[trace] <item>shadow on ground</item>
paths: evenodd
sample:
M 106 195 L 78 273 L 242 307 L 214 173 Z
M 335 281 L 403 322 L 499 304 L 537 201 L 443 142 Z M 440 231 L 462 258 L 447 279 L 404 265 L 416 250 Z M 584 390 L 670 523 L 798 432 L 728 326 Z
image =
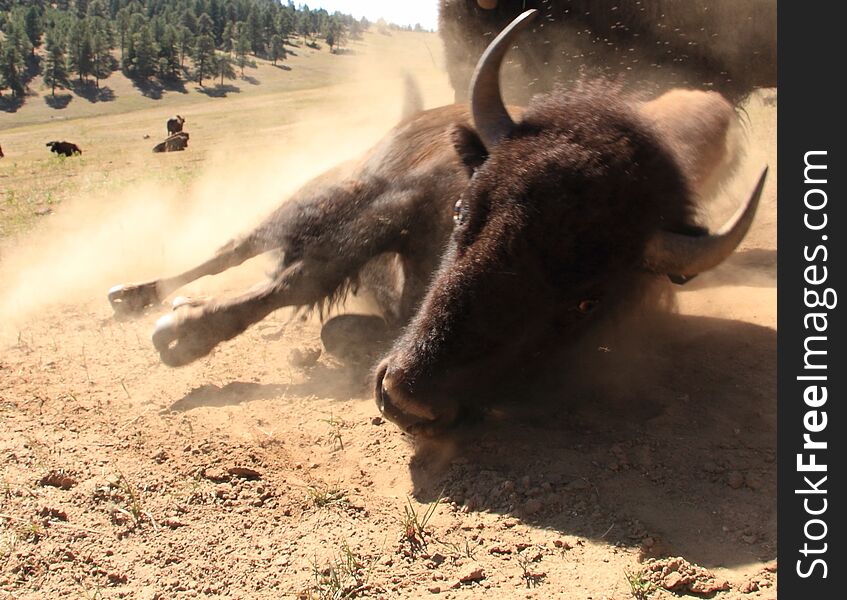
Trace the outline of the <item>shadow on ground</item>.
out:
M 17 112 L 18 109 L 20 109 L 24 102 L 24 97 L 13 97 L 9 95 L 5 95 L 0 98 L 0 111 L 12 113 Z
M 213 87 L 208 87 L 204 86 L 195 88 L 197 91 L 210 97 L 218 98 L 222 98 L 232 93 L 240 93 L 241 89 L 236 86 L 228 84 L 221 85 L 217 84 Z
M 184 94 L 188 92 L 185 86 L 185 81 L 181 80 L 166 80 L 138 78 L 132 78 L 133 86 L 137 89 L 146 97 L 157 100 L 161 99 L 163 95 L 166 91 L 170 91 Z
M 113 90 L 107 86 L 102 86 L 98 87 L 95 82 L 91 81 L 81 82 L 77 81 L 72 84 L 71 88 L 74 93 L 92 103 L 113 101 L 117 98 Z
M 58 93 L 60 94 L 44 96 L 45 103 L 51 108 L 59 110 L 66 108 L 73 99 L 73 95 L 69 93 Z
M 232 406 L 258 400 L 283 399 L 287 397 L 307 397 L 314 396 L 339 400 L 347 400 L 361 395 L 366 386 L 367 369 L 319 364 L 309 370 L 309 379 L 303 383 L 280 384 L 264 384 L 252 382 L 232 382 L 222 386 L 207 384 L 196 387 L 163 411 L 185 412 L 200 407 L 217 407 Z
M 777 251 L 772 249 L 760 249 L 756 248 L 738 251 L 732 254 L 720 267 L 699 276 L 684 285 L 684 291 L 690 291 L 723 286 L 737 286 L 774 287 L 777 274 Z
M 703 317 L 673 316 L 650 333 L 649 343 L 635 344 L 632 353 L 598 352 L 571 371 L 591 378 L 591 385 L 565 385 L 560 391 L 527 407 L 508 406 L 488 415 L 483 423 L 438 441 L 418 442 L 410 469 L 417 500 L 430 503 L 441 495 L 470 509 L 510 515 L 537 526 L 615 544 L 640 547 L 643 555 L 681 555 L 706 567 L 739 565 L 776 557 L 776 402 L 775 398 L 776 332 L 772 329 L 743 322 Z

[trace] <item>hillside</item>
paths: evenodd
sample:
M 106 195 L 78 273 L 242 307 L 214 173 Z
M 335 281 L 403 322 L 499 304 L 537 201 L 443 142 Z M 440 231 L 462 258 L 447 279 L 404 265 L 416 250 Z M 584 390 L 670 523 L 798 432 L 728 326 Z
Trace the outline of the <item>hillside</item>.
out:
M 158 98 L 145 95 L 118 70 L 101 83 L 113 93 L 113 100 L 95 103 L 75 95 L 65 108 L 55 109 L 45 102 L 50 90 L 40 87 L 16 113 L 0 113 L 0 143 L 7 157 L 0 161 L 0 191 L 6 199 L 0 207 L 0 240 L 29 225 L 37 214 L 73 198 L 85 198 L 102 193 L 104 184 L 114 191 L 140 179 L 189 181 L 204 168 L 206 156 L 219 154 L 233 156 L 280 154 L 280 142 L 298 139 L 294 131 L 304 134 L 297 144 L 322 143 L 320 133 L 324 124 L 361 126 L 370 121 L 373 137 L 360 140 L 365 144 L 378 138 L 399 114 L 402 98 L 402 73 L 409 71 L 419 82 L 430 105 L 447 102 L 451 95 L 439 67 L 442 61 L 440 42 L 435 34 L 398 31 L 388 35 L 369 31 L 362 41 L 350 41 L 342 54 L 330 54 L 325 46 L 318 50 L 295 45 L 283 66 L 273 66 L 268 60 L 254 59 L 255 67 L 247 67 L 244 75 L 220 87 L 187 83 L 182 90 L 164 90 Z M 165 136 L 165 120 L 177 112 L 187 118 L 186 129 L 191 135 L 189 151 L 179 155 L 152 156 L 151 147 Z M 59 159 L 50 154 L 44 143 L 53 140 L 71 140 L 84 151 L 80 159 Z M 334 134 L 323 154 L 335 154 L 346 142 Z M 356 139 L 353 145 L 360 150 L 366 147 Z M 297 148 L 285 143 L 285 148 L 297 154 Z

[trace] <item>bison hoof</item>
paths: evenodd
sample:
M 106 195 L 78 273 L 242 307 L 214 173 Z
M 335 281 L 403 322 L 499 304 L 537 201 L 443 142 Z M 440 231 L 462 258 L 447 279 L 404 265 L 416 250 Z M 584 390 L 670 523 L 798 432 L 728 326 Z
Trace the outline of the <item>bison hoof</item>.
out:
M 127 316 L 140 314 L 146 307 L 151 306 L 160 302 L 155 282 L 135 285 L 117 285 L 111 288 L 108 293 L 108 298 L 111 305 L 116 316 Z
M 202 299 L 198 299 L 190 298 L 183 296 L 177 296 L 171 301 L 172 310 L 176 311 L 177 310 L 182 307 L 197 307 L 202 306 L 206 301 Z
M 158 352 L 163 363 L 172 367 L 184 366 L 208 354 L 213 349 L 215 344 L 202 334 L 204 330 L 199 319 L 195 317 L 190 319 L 187 311 L 178 313 L 169 313 L 158 320 L 152 336 L 152 343 Z

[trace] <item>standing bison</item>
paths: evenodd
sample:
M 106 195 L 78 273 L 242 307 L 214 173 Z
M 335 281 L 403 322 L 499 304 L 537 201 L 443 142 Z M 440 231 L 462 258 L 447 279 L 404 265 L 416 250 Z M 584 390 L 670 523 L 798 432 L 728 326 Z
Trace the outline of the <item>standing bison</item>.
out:
M 158 320 L 152 340 L 164 363 L 177 367 L 192 362 L 281 307 L 326 307 L 359 287 L 370 289 L 383 316 L 383 327 L 374 327 L 373 317 L 345 315 L 326 322 L 322 336 L 329 351 L 334 351 L 335 332 L 360 320 L 364 330 L 392 336 L 396 342 L 376 370 L 375 397 L 382 414 L 409 432 L 439 432 L 490 398 L 487 387 L 500 384 L 496 373 L 515 372 L 561 346 L 569 346 L 617 307 L 640 298 L 647 282 L 668 275 L 684 280 L 718 265 L 732 253 L 745 234 L 755 214 L 765 175 L 734 218 L 712 235 L 694 223 L 696 185 L 715 164 L 712 149 L 724 149 L 733 109 L 715 93 L 678 90 L 674 98 L 642 103 L 604 82 L 589 83 L 576 90 L 539 97 L 514 121 L 501 100 L 498 76 L 501 60 L 519 30 L 529 23 L 535 11 L 526 12 L 499 36 L 480 59 L 469 106 L 454 104 L 405 117 L 342 181 L 332 171 L 303 188 L 252 231 L 224 246 L 210 260 L 182 274 L 141 284 L 114 286 L 108 296 L 117 313 L 138 312 L 201 276 L 215 274 L 268 250 L 281 250 L 281 260 L 270 280 L 236 297 L 180 307 Z
M 445 47 L 449 76 L 458 100 L 465 100 L 474 65 L 474 60 L 501 29 L 525 9 L 536 8 L 540 14 L 534 25 L 533 35 L 520 40 L 505 73 L 509 82 L 506 91 L 511 100 L 524 103 L 535 93 L 549 91 L 556 83 L 569 82 L 583 73 L 621 78 L 643 90 L 652 87 L 655 92 L 677 87 L 716 90 L 735 103 L 757 87 L 776 87 L 776 0 L 440 0 L 439 28 Z
M 52 141 L 45 144 L 53 153 L 67 157 L 70 157 L 74 155 L 81 155 L 82 151 L 76 144 L 65 141 Z
M 176 115 L 176 116 L 169 118 L 166 124 L 168 136 L 178 133 L 183 131 L 183 127 L 186 120 L 181 115 Z

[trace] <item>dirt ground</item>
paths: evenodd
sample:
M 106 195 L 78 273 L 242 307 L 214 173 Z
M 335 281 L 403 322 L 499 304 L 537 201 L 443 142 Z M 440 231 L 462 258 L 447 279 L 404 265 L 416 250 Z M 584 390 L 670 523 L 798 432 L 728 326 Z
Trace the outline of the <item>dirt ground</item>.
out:
M 197 363 L 177 370 L 162 366 L 148 339 L 155 321 L 168 308 L 160 307 L 134 321 L 117 321 L 103 296 L 41 309 L 0 352 L 0 464 L 0 598 L 337 598 L 363 596 L 382 598 L 535 598 L 600 599 L 705 597 L 726 598 L 776 598 L 776 226 L 775 95 L 753 97 L 746 115 L 750 165 L 771 164 L 771 175 L 753 231 L 730 262 L 686 285 L 679 295 L 679 308 L 639 342 L 637 369 L 615 361 L 615 347 L 597 359 L 617 377 L 599 375 L 592 391 L 564 389 L 541 409 L 518 415 L 493 415 L 486 422 L 440 441 L 419 444 L 379 417 L 365 375 L 323 355 L 312 368 L 292 365 L 290 350 L 319 345 L 319 323 L 281 311 Z M 750 189 L 753 171 L 739 175 L 739 188 Z

